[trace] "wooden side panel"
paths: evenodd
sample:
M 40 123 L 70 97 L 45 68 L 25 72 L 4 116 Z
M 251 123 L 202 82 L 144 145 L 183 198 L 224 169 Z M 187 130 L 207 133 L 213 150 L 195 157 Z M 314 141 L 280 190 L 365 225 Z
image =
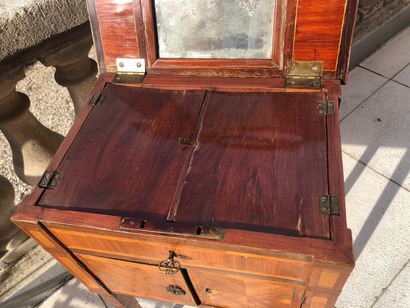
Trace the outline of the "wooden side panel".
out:
M 319 262 L 315 262 L 313 268 L 311 276 L 309 282 L 308 286 L 311 288 L 319 289 L 317 288 L 341 291 L 353 268 L 353 266 L 337 266 Z
M 189 289 L 181 272 L 175 274 L 169 275 L 160 272 L 157 266 L 129 262 L 80 254 L 75 255 L 113 292 L 127 295 L 143 297 L 163 301 L 182 304 L 196 305 L 195 301 Z M 183 290 L 184 294 L 178 295 L 170 293 L 166 288 L 172 286 L 176 286 Z
M 300 307 L 304 287 L 277 283 L 272 281 L 254 278 L 221 272 L 215 272 L 191 269 L 188 273 L 195 289 L 201 302 L 207 305 L 220 307 L 239 308 L 243 308 L 247 307 L 251 308 L 270 307 L 281 308 Z
M 98 18 L 100 37 L 102 44 L 107 71 L 112 71 L 116 65 L 115 60 L 120 57 L 126 58 L 128 57 L 135 58 L 139 58 L 139 48 L 137 40 L 137 33 L 135 25 L 135 20 L 133 0 L 87 0 L 90 1 L 95 1 L 95 6 L 96 16 L 91 16 L 91 18 Z M 91 15 L 93 12 L 89 11 Z
M 344 20 L 345 8 L 347 0 L 299 0 L 297 9 L 296 24 L 293 55 L 293 59 L 299 61 L 324 61 L 324 70 L 332 71 L 336 71 L 338 60 Z M 349 20 L 348 23 L 353 23 L 353 20 Z
M 353 266 L 341 266 L 320 262 L 315 262 L 312 271 L 305 296 L 306 298 L 302 307 L 317 308 L 333 308 L 336 301 L 349 275 L 353 268 Z
M 308 290 L 305 294 L 305 300 L 301 308 L 334 308 L 339 293 L 332 293 L 334 294 L 324 291 L 316 291 Z
M 63 265 L 76 277 L 85 285 L 92 290 L 99 290 L 103 292 L 106 292 L 95 280 L 92 276 L 79 266 L 79 264 L 74 260 L 72 256 L 68 253 L 51 237 L 37 224 L 26 223 L 20 222 L 15 222 L 19 228 L 20 228 L 31 237 L 37 241 L 41 246 Z

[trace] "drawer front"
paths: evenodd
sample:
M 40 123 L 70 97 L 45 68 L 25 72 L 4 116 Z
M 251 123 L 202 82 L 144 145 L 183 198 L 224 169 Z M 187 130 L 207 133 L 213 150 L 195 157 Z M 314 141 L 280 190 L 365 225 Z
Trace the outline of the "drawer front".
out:
M 50 227 L 50 229 L 63 243 L 73 251 L 84 252 L 88 252 L 121 258 L 132 258 L 150 261 L 150 263 L 158 263 L 168 257 L 170 250 L 175 251 L 178 260 L 183 268 L 196 267 L 219 269 L 262 275 L 299 282 L 305 283 L 311 271 L 312 263 L 307 261 L 303 261 L 290 259 L 283 259 L 275 257 L 257 255 L 249 253 L 203 248 L 194 246 L 155 242 L 151 242 L 132 238 L 118 237 L 114 235 L 90 233 L 86 232 L 69 230 L 56 227 Z
M 122 294 L 147 298 L 174 303 L 191 305 L 195 306 L 196 304 L 181 272 L 175 274 L 169 275 L 161 273 L 157 266 L 135 263 L 82 254 L 75 254 L 105 285 L 111 292 Z
M 253 278 L 237 274 L 191 269 L 189 273 L 190 278 L 200 300 L 204 304 L 212 306 L 235 308 L 243 308 L 247 307 L 251 308 L 270 308 L 272 307 L 279 308 L 300 307 L 304 290 L 304 288 L 300 286 L 289 285 L 275 282 L 263 279 Z

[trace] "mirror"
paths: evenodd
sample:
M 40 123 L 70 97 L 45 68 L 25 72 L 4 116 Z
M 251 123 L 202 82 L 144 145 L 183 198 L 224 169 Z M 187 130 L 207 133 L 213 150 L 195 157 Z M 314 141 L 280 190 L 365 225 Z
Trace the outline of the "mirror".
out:
M 274 11 L 274 1 L 270 0 L 154 0 L 157 30 L 159 58 L 179 58 L 202 59 L 212 58 L 217 59 L 270 59 L 272 55 Z

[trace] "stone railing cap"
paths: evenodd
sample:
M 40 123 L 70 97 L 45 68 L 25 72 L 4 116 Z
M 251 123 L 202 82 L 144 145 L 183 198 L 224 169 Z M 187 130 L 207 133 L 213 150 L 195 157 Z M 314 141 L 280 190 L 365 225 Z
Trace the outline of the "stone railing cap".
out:
M 55 35 L 66 31 L 86 22 L 88 18 L 86 6 L 86 0 L 0 0 L 0 61 L 22 50 L 35 46 L 41 42 Z

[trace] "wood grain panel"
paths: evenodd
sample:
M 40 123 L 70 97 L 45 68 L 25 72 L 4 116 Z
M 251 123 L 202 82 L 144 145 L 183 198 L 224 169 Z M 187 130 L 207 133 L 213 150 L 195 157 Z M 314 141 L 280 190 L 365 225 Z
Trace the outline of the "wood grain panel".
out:
M 324 70 L 335 71 L 337 66 L 344 19 L 346 0 L 299 0 L 297 9 L 296 24 L 293 55 L 293 59 L 299 61 L 324 61 Z M 353 23 L 353 20 L 349 20 L 348 23 Z
M 104 288 L 102 288 L 90 274 L 80 267 L 78 263 L 73 258 L 69 253 L 44 230 L 37 224 L 22 222 L 15 222 L 20 228 L 35 240 L 48 252 L 68 270 L 72 274 L 76 277 L 85 285 L 89 288 L 94 290 L 98 290 L 109 297 L 111 297 Z
M 200 225 L 226 228 L 231 227 L 252 230 L 329 238 L 329 220 L 327 216 L 321 215 L 318 209 L 319 196 L 327 193 L 327 165 L 326 118 L 317 114 L 317 102 L 322 99 L 322 93 L 240 93 L 210 92 L 204 103 L 206 113 L 178 205 L 172 218 L 177 222 L 194 222 Z
M 99 30 L 101 38 L 106 66 L 108 71 L 112 70 L 116 65 L 115 60 L 120 57 L 127 58 L 125 57 L 138 58 L 139 56 L 139 48 L 137 40 L 137 33 L 135 25 L 135 20 L 133 0 L 88 0 L 91 1 L 95 1 L 96 12 L 99 25 Z
M 61 247 L 56 244 L 51 238 L 40 229 L 27 229 L 29 230 L 25 230 L 27 234 L 38 242 L 43 247 L 48 251 L 54 250 L 57 251 L 61 250 Z
M 193 134 L 205 91 L 168 91 L 134 88 L 124 86 L 110 85 L 103 90 L 104 103 L 100 106 L 94 107 L 57 169 L 63 176 L 55 189 L 45 191 L 39 203 L 45 206 L 114 214 L 127 216 L 140 215 L 144 218 L 155 216 L 165 219 L 174 195 L 181 171 L 192 150 L 190 147 L 181 146 L 178 141 L 179 137 L 191 139 Z
M 247 307 L 252 308 L 272 307 L 279 308 L 299 307 L 301 303 L 301 299 L 304 288 L 291 285 L 281 284 L 266 280 L 253 278 L 220 272 L 214 272 L 192 269 L 188 271 L 194 287 L 202 303 L 213 306 L 235 308 L 243 308 Z
M 308 290 L 305 295 L 306 298 L 301 308 L 334 308 L 339 292 L 333 293 L 326 292 L 320 291 L 316 291 Z
M 309 287 L 317 289 L 325 289 L 341 291 L 353 267 L 351 266 L 332 266 L 332 265 L 320 262 L 315 262 L 313 268 L 309 281 Z
M 190 246 L 185 244 L 181 245 L 152 242 L 128 238 L 121 238 L 111 235 L 96 234 L 50 227 L 50 230 L 68 247 L 74 251 L 84 251 L 119 258 L 146 260 L 156 264 L 167 257 L 170 250 L 174 251 L 179 255 L 184 256 L 179 259 L 183 267 L 202 267 L 209 268 L 224 269 L 246 273 L 250 273 L 275 277 L 292 281 L 306 282 L 311 271 L 312 263 L 308 261 L 303 261 L 267 256 L 257 255 L 247 252 L 220 250 L 202 248 Z
M 132 296 L 136 296 L 174 303 L 192 305 L 196 305 L 195 301 L 186 283 L 184 278 L 180 272 L 170 275 L 164 274 L 160 272 L 157 266 L 148 265 L 92 256 L 81 254 L 75 254 L 113 293 L 118 293 Z M 186 294 L 178 295 L 174 295 L 167 291 L 167 286 L 177 286 L 183 290 Z

